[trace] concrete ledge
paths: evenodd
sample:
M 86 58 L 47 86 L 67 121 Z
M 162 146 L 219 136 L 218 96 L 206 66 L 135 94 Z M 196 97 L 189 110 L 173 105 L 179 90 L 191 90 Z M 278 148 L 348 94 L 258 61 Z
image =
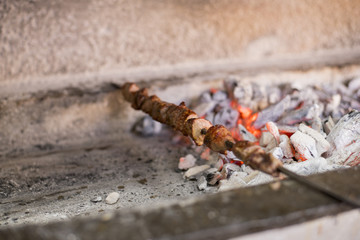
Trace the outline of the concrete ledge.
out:
M 31 225 L 19 227 L 1 228 L 0 233 L 0 238 L 5 239 L 23 240 L 28 239 L 62 239 L 71 237 L 75 239 L 225 239 L 274 228 L 282 227 L 320 217 L 330 215 L 349 210 L 350 207 L 337 202 L 292 181 L 288 180 L 282 182 L 279 190 L 273 190 L 269 184 L 256 187 L 238 189 L 181 201 L 160 207 L 144 208 L 127 211 L 116 212 L 92 219 L 76 219 L 69 221 L 53 223 L 42 225 Z M 353 168 L 334 172 L 330 172 L 310 177 L 312 180 L 323 184 L 345 196 L 360 200 L 360 189 L 357 183 L 360 179 L 359 168 Z

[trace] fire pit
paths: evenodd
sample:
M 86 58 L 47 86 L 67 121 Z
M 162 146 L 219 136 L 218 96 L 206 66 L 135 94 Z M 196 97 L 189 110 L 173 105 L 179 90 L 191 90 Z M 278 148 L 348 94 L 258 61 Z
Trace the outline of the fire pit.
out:
M 212 123 L 225 125 L 237 140 L 255 141 L 267 152 L 277 156 L 285 165 L 302 175 L 315 174 L 308 178 L 349 199 L 360 200 L 360 189 L 355 183 L 359 180 L 357 128 L 346 125 L 357 126 L 358 111 L 358 79 L 360 75 L 358 35 L 357 4 L 349 2 L 318 3 L 316 12 L 313 3 L 289 3 L 260 1 L 256 3 L 236 2 L 156 2 L 133 1 L 125 5 L 108 1 L 85 4 L 66 1 L 54 5 L 44 1 L 19 3 L 5 2 L 1 10 L 1 52 L 6 53 L 0 62 L 0 102 L 0 238 L 9 239 L 96 239 L 120 237 L 127 239 L 223 239 L 243 237 L 248 239 L 279 234 L 302 237 L 308 234 L 325 238 L 334 229 L 343 236 L 358 238 L 359 211 L 288 179 L 280 181 L 246 166 L 233 156 L 225 154 L 219 155 L 197 146 L 171 129 L 154 122 L 125 102 L 117 87 L 127 82 L 135 82 L 166 101 L 179 105 L 182 100 L 201 117 L 209 119 Z M 303 235 L 292 232 L 299 228 Z M 192 169 L 194 163 L 201 169 Z

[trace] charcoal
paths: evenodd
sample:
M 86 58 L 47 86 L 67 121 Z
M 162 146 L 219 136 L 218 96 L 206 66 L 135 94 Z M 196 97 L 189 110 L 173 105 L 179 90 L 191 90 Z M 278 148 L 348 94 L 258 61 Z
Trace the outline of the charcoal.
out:
M 281 90 L 277 87 L 273 87 L 268 90 L 268 103 L 270 104 L 274 104 L 280 101 L 281 99 Z
M 320 117 L 318 116 L 314 116 L 311 126 L 313 129 L 317 131 L 324 136 L 326 136 L 326 134 L 324 132 L 323 125 Z
M 252 87 L 253 91 L 252 100 L 249 106 L 250 108 L 257 111 L 265 109 L 268 105 L 267 92 L 267 90 L 264 85 L 259 85 L 255 83 L 252 83 Z
M 325 121 L 324 119 L 323 126 L 324 130 L 326 134 L 329 134 L 332 129 L 334 128 L 335 124 L 331 116 L 329 116 Z
M 315 115 L 316 116 L 318 105 L 314 104 L 316 105 L 310 105 L 304 106 L 301 108 L 297 110 L 295 110 L 289 113 L 278 121 L 279 124 L 290 125 L 294 125 L 294 124 L 309 120 L 311 120 L 314 116 Z
M 359 102 L 360 98 L 360 88 L 357 92 L 356 90 L 355 97 L 355 99 L 356 97 Z
M 233 93 L 236 100 L 243 105 L 248 107 L 252 100 L 253 94 L 252 84 L 248 82 L 242 82 L 241 84 L 235 87 Z
M 290 138 L 290 140 L 296 151 L 300 156 L 304 158 L 303 160 L 320 157 L 319 156 L 319 155 L 316 148 L 316 142 L 313 138 L 306 134 L 299 131 L 296 131 Z
M 282 149 L 280 147 L 276 147 L 271 150 L 270 151 L 271 154 L 275 157 L 279 159 L 282 159 L 284 156 Z
M 356 144 L 360 142 L 360 111 L 354 110 L 343 116 L 340 120 L 339 120 L 331 131 L 326 139 L 331 145 L 330 149 L 330 153 L 331 153 L 337 150 L 342 151 L 346 150 L 347 151 L 356 152 L 360 151 L 358 144 Z
M 269 132 L 262 132 L 262 134 L 259 141 L 260 146 L 265 147 L 269 145 L 270 143 L 272 144 L 274 144 L 270 142 L 275 142 L 275 147 L 276 145 L 276 140 L 273 135 Z
M 200 97 L 200 102 L 202 103 L 207 102 L 211 102 L 213 101 L 212 98 L 211 94 L 208 92 L 204 92 Z
M 351 93 L 358 91 L 360 88 L 360 77 L 359 77 L 357 78 L 356 78 L 350 81 L 348 85 L 348 88 Z
M 192 110 L 197 113 L 198 116 L 204 116 L 213 110 L 216 104 L 216 102 L 212 101 L 208 101 L 210 102 L 204 102 L 199 105 Z
M 245 181 L 243 180 L 247 175 L 246 173 L 242 172 L 234 172 L 230 177 L 229 179 L 223 179 L 219 181 L 219 191 L 223 191 L 232 189 L 246 186 L 247 185 Z
M 277 143 L 278 145 L 280 140 L 280 138 L 279 140 L 280 136 L 279 131 L 275 123 L 271 122 L 267 122 L 269 123 L 266 123 L 266 127 L 268 131 L 272 134 L 275 139 Z
M 241 124 L 238 124 L 239 134 L 242 140 L 244 140 L 252 142 L 256 142 L 257 140 L 257 138 L 250 132 Z
M 247 186 L 252 186 L 265 183 L 268 183 L 274 180 L 275 179 L 271 176 L 262 172 L 256 171 L 254 171 L 254 173 L 246 177 L 245 179 L 247 182 Z
M 146 137 L 153 136 L 160 133 L 160 132 L 162 128 L 162 124 L 154 120 L 149 116 L 145 116 L 137 121 L 132 128 L 132 131 L 137 134 Z
M 342 164 L 344 165 L 351 166 L 356 166 L 360 164 L 360 152 L 352 152 L 345 160 Z M 360 145 L 359 143 L 358 147 Z
M 221 170 L 224 164 L 222 159 L 220 157 L 216 163 L 215 162 L 214 168 L 216 168 L 219 172 Z
M 280 142 L 279 146 L 281 149 L 285 158 L 289 158 L 289 159 L 293 157 L 293 150 L 290 141 L 289 137 L 286 135 L 280 135 Z
M 337 165 L 329 165 L 327 160 L 321 157 L 320 158 L 316 158 L 310 159 L 306 161 L 294 164 L 290 164 L 285 166 L 287 168 L 295 172 L 300 175 L 308 175 L 312 174 L 321 173 L 327 171 L 343 168 L 343 166 Z
M 235 172 L 238 171 L 242 170 L 241 169 L 238 165 L 230 163 L 225 163 L 227 164 L 224 164 L 221 172 L 222 176 L 223 179 L 228 178 Z
M 227 100 L 227 96 L 226 92 L 222 91 L 218 90 L 220 91 L 215 92 L 212 97 L 213 100 L 217 102 L 218 102 L 222 101 Z
M 338 111 L 341 101 L 341 96 L 340 94 L 336 94 L 332 96 L 329 103 L 327 105 L 326 103 L 325 112 L 323 112 L 327 115 L 329 115 Z
M 234 90 L 237 85 L 238 85 L 236 81 L 237 80 L 231 77 L 230 77 L 228 78 L 223 82 L 224 88 L 228 95 L 230 99 L 235 99 L 234 94 Z
M 241 166 L 241 171 L 247 173 L 247 175 L 252 173 L 253 172 L 255 171 L 250 167 L 244 164 L 242 165 Z
M 274 148 L 278 146 L 277 142 L 275 138 L 272 138 L 271 142 L 265 147 L 265 151 L 268 152 L 269 152 Z
M 207 113 L 205 117 L 205 119 L 211 122 L 211 123 L 215 123 L 214 122 L 215 113 L 211 111 L 212 112 Z
M 221 178 L 222 180 L 222 175 L 218 170 L 217 168 L 211 168 L 207 170 L 204 173 L 205 178 L 209 185 L 215 185 Z
M 356 110 L 360 110 L 360 105 L 359 101 L 352 99 L 350 102 L 350 106 L 351 108 Z
M 304 124 L 300 124 L 299 126 L 299 130 L 304 133 L 312 137 L 316 142 L 316 148 L 319 155 L 319 156 L 330 149 L 330 144 L 321 133 L 309 127 Z
M 284 134 L 291 135 L 297 131 L 297 127 L 295 126 L 281 125 L 277 124 L 278 129 L 280 134 Z
M 253 125 L 255 128 L 259 129 L 263 127 L 266 123 L 271 121 L 275 122 L 276 121 L 282 116 L 285 111 L 287 111 L 290 103 L 290 97 L 288 94 L 287 96 L 280 101 L 280 102 L 265 109 L 259 113 L 257 118 Z
M 215 115 L 214 119 L 213 124 L 216 125 L 218 124 L 223 125 L 228 128 L 231 128 L 235 126 L 239 115 L 239 112 L 236 110 L 229 107 L 225 108 L 224 108 L 219 112 Z

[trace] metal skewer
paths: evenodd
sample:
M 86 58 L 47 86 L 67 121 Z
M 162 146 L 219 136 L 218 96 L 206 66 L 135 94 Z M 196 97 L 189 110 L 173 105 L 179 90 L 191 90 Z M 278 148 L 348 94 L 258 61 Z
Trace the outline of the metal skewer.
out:
M 356 208 L 360 208 L 360 204 L 359 202 L 349 198 L 343 196 L 313 181 L 311 181 L 304 177 L 300 175 L 299 175 L 292 171 L 287 169 L 282 166 L 277 167 L 278 171 L 284 174 L 298 182 L 308 187 L 332 198 L 340 202 L 343 202 Z

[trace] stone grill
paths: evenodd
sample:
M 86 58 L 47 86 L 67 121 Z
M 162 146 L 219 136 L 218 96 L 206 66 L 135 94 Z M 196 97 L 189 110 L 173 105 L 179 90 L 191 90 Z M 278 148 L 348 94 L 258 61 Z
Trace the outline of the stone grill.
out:
M 294 231 L 320 238 L 326 238 L 329 233 L 358 238 L 359 212 L 345 205 L 337 203 L 290 180 L 283 181 L 279 190 L 270 184 L 218 193 L 205 193 L 198 191 L 195 182 L 185 181 L 177 171 L 178 158 L 190 153 L 197 154 L 193 148 L 172 141 L 173 133 L 168 129 L 153 137 L 139 137 L 129 131 L 136 120 L 144 115 L 131 109 L 118 95 L 112 83 L 121 84 L 127 81 L 133 81 L 147 87 L 164 100 L 178 104 L 183 100 L 189 102 L 203 91 L 221 86 L 224 78 L 234 75 L 260 84 L 265 81 L 274 83 L 295 82 L 306 84 L 317 82 L 331 83 L 360 76 L 359 16 L 360 6 L 356 1 L 285 2 L 260 0 L 252 3 L 245 1 L 132 1 L 102 1 L 49 3 L 45 1 L 2 1 L 0 7 L 0 75 L 0 239 L 61 239 L 65 238 L 94 239 L 121 237 L 127 239 L 222 239 L 239 238 L 250 239 L 277 234 L 294 236 Z M 358 186 L 359 168 L 354 168 L 311 176 L 313 180 L 326 184 L 344 195 L 360 199 L 360 190 Z M 112 192 L 118 192 L 121 199 L 114 205 L 105 204 L 105 197 Z M 315 231 L 320 224 L 326 231 Z

